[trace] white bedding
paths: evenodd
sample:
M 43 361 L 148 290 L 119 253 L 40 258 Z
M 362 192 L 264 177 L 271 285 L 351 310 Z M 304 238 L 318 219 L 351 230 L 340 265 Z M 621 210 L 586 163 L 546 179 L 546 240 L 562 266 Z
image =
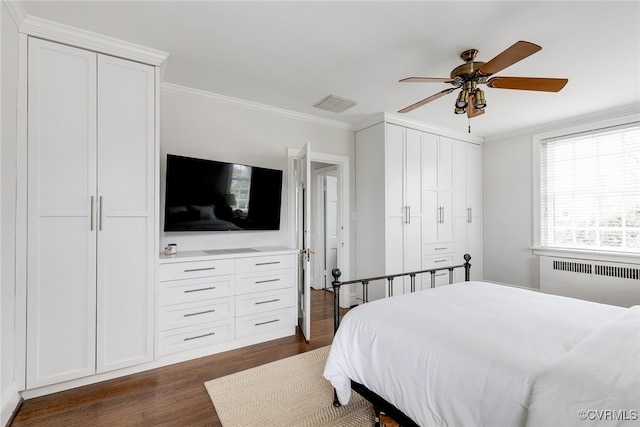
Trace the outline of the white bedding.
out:
M 372 302 L 353 309 L 345 315 L 334 339 L 323 375 L 336 389 L 340 403 L 347 404 L 351 394 L 350 379 L 360 383 L 392 403 L 420 425 L 518 426 L 526 424 L 534 385 L 539 376 L 601 326 L 627 309 L 481 282 L 465 282 Z
M 534 384 L 529 408 L 528 427 L 565 426 L 575 424 L 586 427 L 601 425 L 611 426 L 629 423 L 640 426 L 640 306 L 634 306 L 624 311 L 599 328 L 559 359 L 540 375 Z

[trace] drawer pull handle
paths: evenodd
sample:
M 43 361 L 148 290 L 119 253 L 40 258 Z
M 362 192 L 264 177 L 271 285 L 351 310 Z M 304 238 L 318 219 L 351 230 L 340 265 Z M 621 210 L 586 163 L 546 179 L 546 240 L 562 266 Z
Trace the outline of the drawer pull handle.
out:
M 272 323 L 278 322 L 281 320 L 279 319 L 275 319 L 273 320 L 262 322 L 256 323 L 255 326 L 259 326 Z
M 269 303 L 281 301 L 279 300 L 281 299 L 277 298 L 275 299 L 255 302 L 255 305 L 264 304 Z
M 276 264 L 280 264 L 280 261 L 275 261 L 273 262 L 269 262 L 257 263 L 254 265 L 258 266 L 271 265 Z
M 436 277 L 444 276 L 448 274 L 446 273 L 438 273 L 440 274 L 435 274 Z
M 201 291 L 213 290 L 217 288 L 214 286 L 210 287 L 196 289 L 192 289 L 184 290 L 184 293 L 198 292 Z
M 278 278 L 274 279 L 273 279 L 257 281 L 254 283 L 259 284 L 272 282 L 276 282 L 281 280 Z
M 445 262 L 448 260 L 444 259 L 440 259 L 442 260 L 435 260 L 432 262 L 437 263 Z
M 208 268 L 203 268 L 185 269 L 184 271 L 185 273 L 190 272 L 205 271 L 210 270 L 214 270 L 217 268 L 215 267 L 206 267 Z
M 211 313 L 215 312 L 215 309 L 210 309 L 212 310 L 208 310 L 199 312 L 184 314 L 184 317 L 188 317 L 198 315 L 204 314 Z
M 434 248 L 434 250 L 445 250 L 449 248 L 446 247 L 436 247 L 438 248 Z
M 188 337 L 184 338 L 184 341 L 194 340 L 195 339 L 202 338 L 210 336 L 215 335 L 215 332 L 211 332 L 206 334 L 190 337 Z

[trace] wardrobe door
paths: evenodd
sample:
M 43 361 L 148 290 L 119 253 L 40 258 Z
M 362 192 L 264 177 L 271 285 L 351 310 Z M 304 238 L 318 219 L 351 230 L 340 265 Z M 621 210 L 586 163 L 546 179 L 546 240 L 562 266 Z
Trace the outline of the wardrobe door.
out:
M 422 213 L 423 203 L 422 198 L 423 194 L 422 190 L 423 174 L 423 153 L 422 132 L 412 129 L 407 129 L 404 154 L 405 158 L 404 182 L 405 194 L 405 204 L 406 208 L 404 226 L 404 262 L 403 271 L 408 272 L 421 270 L 422 264 L 422 255 L 423 217 Z M 411 292 L 411 280 L 407 277 L 403 277 L 403 293 Z M 422 276 L 420 275 L 415 278 L 416 289 L 421 289 Z
M 95 336 L 96 278 L 95 274 L 96 242 L 94 209 L 96 182 L 96 96 L 96 55 L 91 52 L 30 38 L 28 48 L 28 177 L 27 332 L 27 387 L 32 388 L 90 375 L 95 373 Z
M 155 135 L 155 76 L 153 67 L 113 57 L 98 55 L 98 243 L 97 372 L 103 372 L 152 360 L 154 331 L 153 324 L 154 255 Z

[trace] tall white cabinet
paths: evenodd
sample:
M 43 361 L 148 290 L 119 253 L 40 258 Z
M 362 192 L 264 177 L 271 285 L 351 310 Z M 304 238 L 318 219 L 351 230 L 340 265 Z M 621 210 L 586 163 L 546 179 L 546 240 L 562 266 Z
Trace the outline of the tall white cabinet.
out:
M 385 115 L 356 131 L 356 273 L 358 277 L 370 277 L 433 268 L 462 263 L 464 253 L 471 253 L 475 265 L 481 266 L 481 171 L 479 138 L 454 135 L 444 135 L 428 126 L 399 119 Z M 394 279 L 392 287 L 387 284 L 369 287 L 369 300 L 387 295 L 407 293 L 411 290 L 409 279 Z M 430 278 L 417 276 L 415 286 L 417 291 L 430 286 Z M 436 275 L 436 284 L 448 283 L 448 272 Z M 482 278 L 482 268 L 473 273 L 475 278 Z
M 154 314 L 154 293 L 156 206 L 155 67 L 34 38 L 28 39 L 27 248 L 27 389 L 44 386 L 153 360 Z
M 386 130 L 386 136 L 385 147 L 386 151 L 385 174 L 387 178 L 385 186 L 385 193 L 387 197 L 385 204 L 386 217 L 385 222 L 385 239 L 388 244 L 385 264 L 387 271 L 415 271 L 421 269 L 421 236 L 423 232 L 422 194 L 421 185 L 423 177 L 423 147 L 421 134 L 413 130 L 389 124 Z M 403 293 L 409 290 L 410 282 L 404 278 L 400 278 L 393 283 L 392 294 Z M 390 254 L 402 254 L 402 256 L 390 256 Z
M 455 141 L 454 149 L 456 197 L 455 202 L 455 215 L 456 259 L 461 259 L 466 252 L 472 255 L 471 280 L 481 280 L 483 276 L 482 231 L 482 182 L 481 178 L 482 158 L 481 146 L 460 141 Z M 456 271 L 456 280 L 463 280 L 465 274 L 461 271 Z

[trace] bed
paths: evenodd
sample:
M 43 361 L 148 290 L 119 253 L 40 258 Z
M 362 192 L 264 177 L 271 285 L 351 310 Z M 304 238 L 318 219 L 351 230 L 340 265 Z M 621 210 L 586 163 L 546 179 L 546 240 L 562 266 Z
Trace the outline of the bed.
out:
M 348 404 L 353 388 L 404 425 L 436 426 L 451 425 L 474 426 L 518 426 L 617 425 L 621 422 L 637 423 L 640 409 L 640 306 L 624 308 L 550 295 L 528 290 L 483 282 L 462 282 L 427 290 L 383 299 L 358 306 L 347 313 L 337 328 L 323 375 L 334 386 L 339 404 Z

